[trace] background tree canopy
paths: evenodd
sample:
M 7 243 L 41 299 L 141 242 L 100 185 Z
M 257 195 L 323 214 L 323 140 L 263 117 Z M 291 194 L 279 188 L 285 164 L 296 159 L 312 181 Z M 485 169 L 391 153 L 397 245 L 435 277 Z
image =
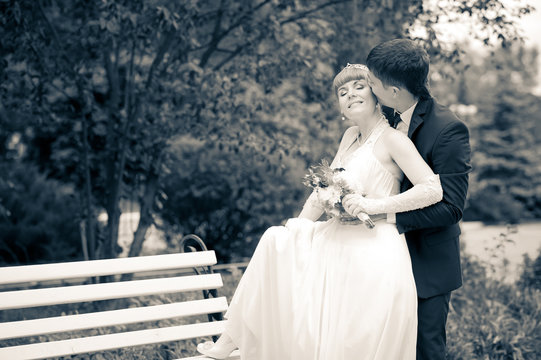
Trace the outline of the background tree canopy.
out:
M 308 165 L 334 154 L 343 129 L 330 85 L 334 74 L 348 62 L 363 62 L 371 47 L 389 38 L 410 37 L 422 43 L 432 57 L 432 90 L 441 102 L 454 106 L 473 130 L 474 166 L 467 216 L 471 219 L 506 222 L 538 217 L 541 193 L 538 127 L 534 113 L 540 106 L 539 98 L 529 94 L 537 54 L 522 48 L 513 18 L 533 10 L 520 2 L 505 7 L 502 0 L 454 1 L 436 7 L 422 1 L 316 0 L 148 0 L 144 1 L 0 0 L 2 51 L 0 55 L 0 163 L 5 170 L 0 183 L 0 224 L 4 229 L 0 261 L 16 263 L 81 257 L 81 238 L 86 241 L 90 258 L 114 257 L 120 252 L 117 242 L 120 215 L 126 202 L 134 204 L 141 215 L 129 256 L 139 255 L 148 229 L 153 224 L 164 230 L 171 242 L 181 234 L 197 233 L 225 260 L 250 254 L 262 230 L 298 213 L 307 193 L 300 181 Z M 468 17 L 478 28 L 474 35 L 488 50 L 486 54 L 457 50 L 468 46 L 443 42 L 438 29 L 442 17 Z M 34 201 L 29 188 L 57 193 L 58 201 Z M 44 234 L 30 239 L 21 226 L 29 221 Z M 21 255 L 15 247 L 34 242 L 43 250 Z M 55 221 L 15 209 L 18 202 L 38 213 L 59 217 Z M 27 169 L 32 182 L 22 186 L 21 169 Z M 105 225 L 97 220 L 102 211 L 108 215 Z M 488 205 L 489 199 L 498 199 L 502 207 Z M 60 240 L 64 251 L 56 250 Z

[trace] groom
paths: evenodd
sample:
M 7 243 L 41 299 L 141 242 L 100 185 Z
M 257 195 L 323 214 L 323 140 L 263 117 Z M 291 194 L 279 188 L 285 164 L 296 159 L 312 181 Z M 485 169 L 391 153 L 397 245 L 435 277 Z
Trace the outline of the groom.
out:
M 368 82 L 379 101 L 388 110 L 387 117 L 396 128 L 409 136 L 424 159 L 440 178 L 443 189 L 443 201 L 426 208 L 396 214 L 396 222 L 399 232 L 405 235 L 411 258 L 418 296 L 417 360 L 430 360 L 445 359 L 446 336 L 445 329 L 451 292 L 462 285 L 459 246 L 460 229 L 458 223 L 462 216 L 468 185 L 468 174 L 470 170 L 470 149 L 468 128 L 450 110 L 439 104 L 431 97 L 428 88 L 429 57 L 425 50 L 411 40 L 397 39 L 379 44 L 371 50 L 367 58 L 367 65 L 370 71 Z M 413 185 L 405 178 L 401 185 L 402 193 Z M 393 221 L 395 214 L 390 214 L 387 221 Z

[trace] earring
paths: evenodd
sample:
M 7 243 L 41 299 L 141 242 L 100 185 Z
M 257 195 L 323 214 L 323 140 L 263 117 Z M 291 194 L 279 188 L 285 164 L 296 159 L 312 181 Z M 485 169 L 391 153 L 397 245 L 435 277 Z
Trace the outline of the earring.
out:
M 343 121 L 347 120 L 346 119 L 346 118 L 343 114 L 341 117 L 342 122 Z

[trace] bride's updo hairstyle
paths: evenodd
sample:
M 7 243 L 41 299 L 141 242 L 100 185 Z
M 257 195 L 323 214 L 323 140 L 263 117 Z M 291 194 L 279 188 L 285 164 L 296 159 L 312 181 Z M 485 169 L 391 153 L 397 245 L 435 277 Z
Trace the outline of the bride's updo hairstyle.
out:
M 333 88 L 335 95 L 338 93 L 338 89 L 344 84 L 353 80 L 363 80 L 367 81 L 367 77 L 368 69 L 365 65 L 361 64 L 352 64 L 348 63 L 335 77 L 333 81 Z

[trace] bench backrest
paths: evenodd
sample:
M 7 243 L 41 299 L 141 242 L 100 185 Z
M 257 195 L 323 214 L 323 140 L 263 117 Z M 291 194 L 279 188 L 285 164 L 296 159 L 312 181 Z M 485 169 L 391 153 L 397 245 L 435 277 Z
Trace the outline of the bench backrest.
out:
M 221 275 L 216 273 L 194 273 L 193 268 L 211 266 L 217 263 L 214 251 L 197 252 L 163 255 L 25 266 L 17 266 L 0 268 L 0 299 L 0 314 L 10 310 L 64 304 L 117 299 L 160 294 L 169 294 L 219 288 L 223 286 Z M 224 326 L 223 321 L 198 320 L 192 323 L 140 330 L 118 332 L 43 342 L 34 336 L 108 327 L 124 328 L 128 324 L 154 322 L 161 320 L 207 314 L 221 313 L 227 309 L 227 301 L 225 297 L 218 298 L 182 299 L 172 303 L 143 306 L 133 302 L 126 308 L 78 314 L 2 322 L 0 328 L 0 359 L 39 359 L 140 345 L 174 341 L 220 334 Z M 19 345 L 23 340 L 17 339 L 15 346 L 4 346 L 11 339 L 29 337 L 31 343 Z M 107 276 L 108 282 L 95 284 L 90 280 L 98 276 Z M 122 274 L 135 274 L 132 279 L 123 282 Z

